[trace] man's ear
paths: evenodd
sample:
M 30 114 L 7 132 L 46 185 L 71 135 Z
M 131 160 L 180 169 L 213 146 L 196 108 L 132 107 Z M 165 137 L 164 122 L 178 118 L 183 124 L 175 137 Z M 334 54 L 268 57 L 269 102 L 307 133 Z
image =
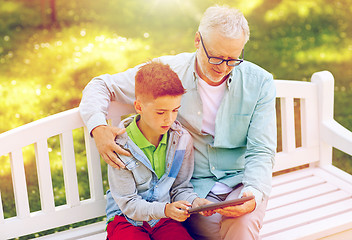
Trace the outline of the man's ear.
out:
M 142 108 L 141 104 L 139 100 L 135 100 L 134 103 L 134 107 L 136 112 L 139 114 L 142 112 Z
M 199 49 L 201 46 L 201 41 L 200 36 L 198 30 L 195 34 L 194 44 L 197 49 Z

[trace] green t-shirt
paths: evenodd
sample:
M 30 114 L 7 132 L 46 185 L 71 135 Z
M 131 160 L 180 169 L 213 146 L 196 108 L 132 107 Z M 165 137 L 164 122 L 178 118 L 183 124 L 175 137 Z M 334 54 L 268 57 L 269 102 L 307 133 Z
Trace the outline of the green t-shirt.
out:
M 126 131 L 128 135 L 131 139 L 144 153 L 147 157 L 151 163 L 152 167 L 160 180 L 161 176 L 165 173 L 165 163 L 168 135 L 167 133 L 164 134 L 157 148 L 147 140 L 138 127 L 136 121 L 137 115 L 132 122 L 127 126 Z

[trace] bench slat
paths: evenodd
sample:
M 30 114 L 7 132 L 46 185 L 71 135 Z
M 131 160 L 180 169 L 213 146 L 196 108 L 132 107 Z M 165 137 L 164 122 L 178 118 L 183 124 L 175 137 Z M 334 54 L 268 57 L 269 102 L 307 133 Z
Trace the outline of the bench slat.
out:
M 12 176 L 13 185 L 15 201 L 17 216 L 21 218 L 25 218 L 29 217 L 29 212 L 30 214 L 28 195 L 26 182 L 24 164 L 22 151 L 20 148 L 19 150 L 11 152 L 9 155 L 10 157 Z
M 55 204 L 53 190 L 50 165 L 48 150 L 48 145 L 46 140 L 41 140 L 34 144 L 36 157 L 36 162 L 38 178 L 39 189 L 40 193 L 41 207 L 44 212 L 51 212 L 55 210 Z
M 84 124 L 78 112 L 78 108 L 74 108 L 57 114 L 52 115 L 24 125 L 1 134 L 0 141 L 0 156 L 24 147 L 34 143 L 41 139 L 46 139 L 59 134 L 63 132 L 70 131 L 74 129 L 82 127 Z
M 338 188 L 329 183 L 325 183 L 325 184 L 318 185 L 310 188 L 280 196 L 275 198 L 269 199 L 268 205 L 267 206 L 267 210 L 270 210 L 276 208 L 282 207 L 282 206 L 305 200 L 314 197 L 332 192 L 334 192 L 338 190 Z
M 103 187 L 102 177 L 100 161 L 100 156 L 95 144 L 94 140 L 90 135 L 87 128 L 85 126 L 84 130 L 85 142 L 86 145 L 87 161 L 88 170 L 89 182 L 91 198 L 94 199 L 100 199 L 104 198 L 104 194 Z
M 300 147 L 289 153 L 281 152 L 277 153 L 275 159 L 274 172 L 288 169 L 308 164 L 316 163 L 319 162 L 319 149 L 317 145 L 316 147 L 312 147 L 308 148 Z
M 318 116 L 317 103 L 316 92 L 314 93 L 315 97 L 314 97 L 308 100 L 306 99 L 301 99 L 301 133 L 302 147 L 306 148 L 317 147 L 319 146 L 319 138 L 316 137 L 319 136 L 319 132 L 318 125 L 316 124 L 310 124 L 313 123 L 318 122 Z
M 315 173 L 316 175 L 325 179 L 331 183 L 337 186 L 341 189 L 347 192 L 352 195 L 352 177 L 351 175 L 347 175 L 345 179 L 343 174 L 342 176 L 342 173 L 346 174 L 346 172 L 342 172 L 342 170 L 338 169 L 335 168 L 337 167 L 332 166 L 331 167 L 323 169 L 324 168 L 316 168 Z M 334 173 L 337 173 L 335 176 Z M 334 171 L 338 170 L 337 171 L 337 172 Z
M 103 233 L 95 234 L 91 236 L 80 238 L 82 240 L 105 240 L 107 235 L 105 232 Z
M 82 200 L 80 205 L 74 207 L 67 205 L 62 205 L 55 208 L 55 212 L 45 213 L 41 211 L 31 213 L 29 218 L 25 218 L 25 219 L 17 217 L 7 218 L 6 220 L 6 224 L 0 226 L 0 239 L 8 239 L 28 234 L 42 231 L 75 223 L 98 217 L 105 216 L 106 199 L 94 201 L 90 199 L 88 200 Z M 103 232 L 104 228 L 101 229 Z
M 63 239 L 68 240 L 72 239 L 89 240 L 89 239 L 96 240 L 104 240 L 106 239 L 106 235 L 105 228 L 106 225 L 105 220 L 104 222 L 100 222 L 91 224 L 87 226 L 84 226 L 64 231 L 65 232 L 60 232 L 46 236 L 38 238 L 36 239 L 39 240 L 61 240 Z
M 308 98 L 308 99 L 312 98 L 316 98 L 317 86 L 317 84 L 311 82 L 295 81 L 279 80 L 275 80 L 275 84 L 277 92 L 277 97 L 279 98 L 283 97 L 300 98 Z
M 283 174 L 278 176 L 273 177 L 272 182 L 272 187 L 274 188 L 280 185 L 306 178 L 313 176 L 314 176 L 314 173 L 309 169 L 302 169 L 304 170 L 296 171 L 292 172 Z
M 2 201 L 1 194 L 1 190 L 0 192 L 0 223 L 1 225 L 4 221 L 4 215 Z
M 313 176 L 306 178 L 295 181 L 289 183 L 283 184 L 274 188 L 273 189 L 271 195 L 271 199 L 279 196 L 284 195 L 302 190 L 316 186 L 322 184 L 326 182 L 324 179 L 314 176 Z
M 60 137 L 60 141 L 62 157 L 63 166 L 64 180 L 67 204 L 70 206 L 76 206 L 80 204 L 77 175 L 75 158 L 72 131 L 68 131 L 70 132 L 65 132 L 59 135 Z
M 281 106 L 281 111 L 282 133 L 282 148 L 283 152 L 289 153 L 293 151 L 295 148 L 295 133 L 294 112 L 294 103 L 293 98 L 289 98 L 287 97 L 285 98 L 280 98 Z
M 314 222 L 304 224 L 295 228 L 290 229 L 286 231 L 278 233 L 271 235 L 264 236 L 261 234 L 263 240 L 283 240 L 281 239 L 289 240 L 293 239 L 298 240 L 306 240 L 317 239 L 350 229 L 352 228 L 352 211 L 345 211 L 338 215 L 332 216 L 325 218 L 320 219 Z M 283 224 L 279 222 L 276 226 Z
M 264 237 L 269 234 L 282 232 L 286 230 L 292 229 L 307 224 L 326 218 L 333 216 L 337 216 L 340 214 L 350 211 L 352 212 L 352 199 L 349 199 L 332 204 L 316 209 L 308 210 L 308 211 L 291 216 L 279 219 L 279 220 L 271 222 L 265 224 L 261 230 L 261 235 Z
M 312 198 L 301 201 L 286 205 L 267 211 L 264 220 L 264 224 L 269 222 L 278 220 L 285 217 L 289 216 L 315 208 L 319 208 L 323 206 L 327 205 L 350 198 L 350 195 L 343 191 L 336 191 L 338 192 L 333 192 L 322 195 L 317 196 Z

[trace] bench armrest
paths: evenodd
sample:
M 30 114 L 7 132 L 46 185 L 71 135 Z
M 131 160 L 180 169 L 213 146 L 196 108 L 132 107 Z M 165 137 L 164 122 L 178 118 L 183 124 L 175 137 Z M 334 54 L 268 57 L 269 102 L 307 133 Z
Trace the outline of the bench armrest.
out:
M 331 120 L 327 120 L 322 122 L 321 129 L 321 136 L 322 140 L 333 147 L 334 147 L 352 156 L 352 132 L 350 131 L 334 120 L 333 119 Z

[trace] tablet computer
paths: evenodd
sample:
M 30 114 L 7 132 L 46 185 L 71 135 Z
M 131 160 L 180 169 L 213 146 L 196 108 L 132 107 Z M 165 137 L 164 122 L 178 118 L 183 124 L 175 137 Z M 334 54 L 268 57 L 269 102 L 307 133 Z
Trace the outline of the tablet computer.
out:
M 213 203 L 189 209 L 188 211 L 190 214 L 197 213 L 204 211 L 213 210 L 226 207 L 238 205 L 242 204 L 247 201 L 254 199 L 254 198 L 253 194 L 252 196 L 244 197 L 232 200 L 229 200 L 217 203 Z

